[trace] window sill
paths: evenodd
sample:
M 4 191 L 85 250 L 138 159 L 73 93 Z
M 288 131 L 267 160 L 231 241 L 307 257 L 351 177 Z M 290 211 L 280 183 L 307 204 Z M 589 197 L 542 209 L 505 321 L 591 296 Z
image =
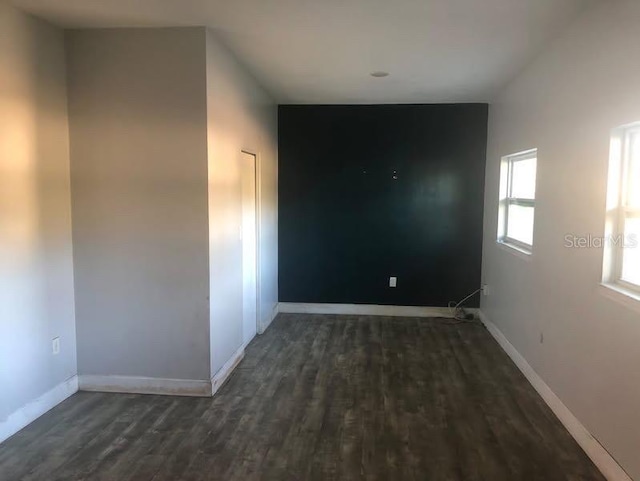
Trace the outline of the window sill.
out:
M 606 297 L 616 302 L 634 310 L 640 313 L 640 292 L 626 288 L 618 284 L 604 282 L 600 284 L 602 294 Z
M 497 241 L 497 245 L 502 249 L 509 252 L 514 255 L 522 259 L 527 261 L 531 261 L 532 257 L 532 252 L 524 249 L 514 244 L 507 242 L 501 241 Z

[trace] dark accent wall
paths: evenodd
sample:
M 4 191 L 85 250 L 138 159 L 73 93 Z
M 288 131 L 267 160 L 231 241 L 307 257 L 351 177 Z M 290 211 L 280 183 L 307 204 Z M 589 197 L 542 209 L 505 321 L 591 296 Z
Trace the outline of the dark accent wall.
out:
M 430 306 L 446 306 L 449 301 L 458 300 L 478 288 L 480 284 L 488 106 L 484 104 L 436 104 L 428 105 L 319 106 L 285 105 L 279 107 L 279 302 L 349 303 Z M 398 287 L 389 288 L 389 276 L 398 277 Z M 477 296 L 469 305 L 479 305 Z

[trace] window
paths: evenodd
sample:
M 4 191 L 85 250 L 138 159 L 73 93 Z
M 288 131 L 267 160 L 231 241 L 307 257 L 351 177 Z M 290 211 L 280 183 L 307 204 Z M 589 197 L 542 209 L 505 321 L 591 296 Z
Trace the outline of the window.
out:
M 503 157 L 501 168 L 500 199 L 498 231 L 498 242 L 514 247 L 527 253 L 531 253 L 533 244 L 537 158 L 537 149 L 527 151 Z
M 640 293 L 640 231 L 640 123 L 615 129 L 612 136 L 607 199 L 606 245 L 604 275 L 603 281 L 608 284 L 613 284 L 620 288 Z

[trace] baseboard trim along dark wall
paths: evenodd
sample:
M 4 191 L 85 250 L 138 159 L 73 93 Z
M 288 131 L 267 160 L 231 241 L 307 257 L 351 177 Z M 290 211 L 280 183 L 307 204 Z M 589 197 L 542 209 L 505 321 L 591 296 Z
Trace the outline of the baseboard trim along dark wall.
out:
M 484 104 L 433 104 L 429 105 L 354 105 L 347 106 L 285 105 L 279 107 L 279 296 L 280 302 L 367 304 L 417 306 L 446 306 L 449 301 L 460 299 L 480 286 L 488 106 Z M 397 277 L 397 288 L 390 287 L 389 277 Z M 467 304 L 472 307 L 478 306 L 477 296 Z

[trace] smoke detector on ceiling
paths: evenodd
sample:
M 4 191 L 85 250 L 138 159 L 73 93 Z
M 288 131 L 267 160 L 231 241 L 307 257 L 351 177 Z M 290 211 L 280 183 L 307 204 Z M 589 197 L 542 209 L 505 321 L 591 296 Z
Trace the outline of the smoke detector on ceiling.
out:
M 384 71 L 376 71 L 369 74 L 373 77 L 377 78 L 381 78 L 389 76 L 389 73 Z

